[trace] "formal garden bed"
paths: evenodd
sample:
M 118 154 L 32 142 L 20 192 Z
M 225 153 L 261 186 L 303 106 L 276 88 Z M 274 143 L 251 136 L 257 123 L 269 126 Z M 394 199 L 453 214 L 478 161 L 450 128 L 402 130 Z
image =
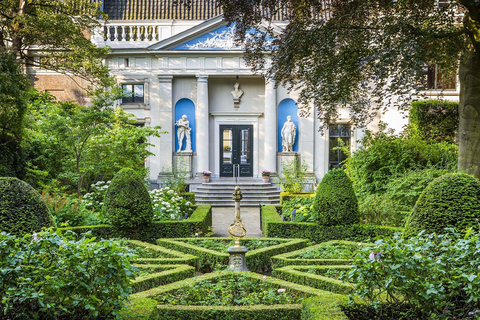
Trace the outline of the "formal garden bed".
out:
M 351 263 L 352 260 L 357 250 L 362 246 L 368 246 L 369 244 L 338 240 L 333 240 L 302 249 L 275 256 L 272 257 L 272 264 L 274 269 L 284 266 L 291 265 L 343 265 Z
M 167 248 L 198 256 L 197 270 L 208 271 L 225 268 L 229 262 L 229 255 L 226 249 L 233 244 L 232 240 L 223 238 L 176 238 L 172 239 L 158 239 L 157 244 Z M 249 250 L 246 254 L 247 267 L 252 271 L 267 272 L 271 269 L 271 265 L 270 258 L 275 255 L 306 247 L 309 241 L 302 239 L 257 238 L 243 238 L 241 244 L 247 247 L 251 246 L 254 250 Z

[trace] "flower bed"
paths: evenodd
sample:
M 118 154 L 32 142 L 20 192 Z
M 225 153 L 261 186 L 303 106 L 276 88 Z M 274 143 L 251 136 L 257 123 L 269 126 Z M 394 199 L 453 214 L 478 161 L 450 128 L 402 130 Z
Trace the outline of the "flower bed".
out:
M 135 249 L 137 252 L 138 256 L 135 260 L 135 263 L 140 264 L 188 264 L 193 266 L 196 265 L 197 257 L 192 255 L 158 246 L 143 242 L 134 240 L 128 240 L 127 242 L 129 247 Z
M 354 292 L 354 288 L 352 284 L 343 282 L 340 278 L 350 270 L 350 266 L 287 266 L 273 270 L 273 276 L 288 281 L 320 289 L 342 294 L 350 294 Z
M 197 270 L 209 271 L 214 269 L 218 266 L 221 268 L 225 268 L 229 261 L 229 255 L 226 250 L 222 251 L 218 251 L 200 246 L 204 244 L 211 248 L 225 248 L 230 241 L 223 238 L 179 238 L 177 239 L 158 239 L 157 242 L 161 246 L 197 256 L 199 258 L 197 266 Z M 270 258 L 275 255 L 303 248 L 307 245 L 307 241 L 302 239 L 244 238 L 242 243 L 248 246 L 249 243 L 259 243 L 263 242 L 273 244 L 262 248 L 248 251 L 246 257 L 247 267 L 252 271 L 268 271 L 271 267 Z M 195 241 L 196 245 L 188 243 Z
M 260 275 L 249 272 L 239 273 L 223 272 L 214 272 L 198 277 L 184 280 L 132 295 L 132 300 L 136 304 L 128 311 L 132 315 L 136 312 L 135 307 L 139 308 L 148 306 L 152 312 L 148 315 L 149 319 L 176 320 L 189 319 L 233 319 L 280 320 L 301 319 L 303 306 L 298 298 L 303 298 L 305 304 L 313 297 L 320 297 L 329 303 L 331 313 L 341 312 L 336 305 L 346 301 L 346 297 L 269 277 L 265 278 Z M 175 300 L 171 300 L 174 295 L 181 292 L 189 292 L 189 298 L 198 301 L 197 305 L 190 305 L 156 304 L 166 297 L 167 301 L 182 303 L 186 297 L 179 297 Z M 222 306 L 221 300 L 227 301 L 232 298 L 231 295 L 233 290 L 247 290 L 249 294 L 238 296 L 236 306 Z M 253 305 L 244 305 L 251 301 L 258 301 L 258 298 L 272 302 L 268 305 L 263 303 Z M 210 303 L 201 302 L 206 294 Z M 313 317 L 305 317 L 305 319 L 316 319 Z M 219 295 L 213 295 L 212 290 Z M 195 291 L 191 288 L 200 288 Z M 128 320 L 128 317 L 121 317 Z M 213 290 L 214 286 L 217 290 Z
M 359 243 L 339 240 L 339 241 L 334 240 L 305 248 L 296 251 L 290 252 L 272 257 L 273 269 L 289 265 L 346 265 L 350 263 L 353 257 L 353 252 L 358 248 Z M 363 246 L 367 244 L 360 244 Z
M 152 199 L 154 214 L 154 221 L 159 221 L 180 220 L 187 219 L 193 213 L 194 209 L 191 202 L 187 200 L 176 192 L 168 187 L 164 187 L 166 188 L 152 190 L 150 193 Z
M 163 285 L 178 281 L 191 277 L 195 276 L 195 268 L 191 266 L 185 265 L 136 265 L 139 269 L 141 271 L 141 275 L 135 279 L 132 283 L 132 290 L 134 293 L 151 289 L 152 288 Z

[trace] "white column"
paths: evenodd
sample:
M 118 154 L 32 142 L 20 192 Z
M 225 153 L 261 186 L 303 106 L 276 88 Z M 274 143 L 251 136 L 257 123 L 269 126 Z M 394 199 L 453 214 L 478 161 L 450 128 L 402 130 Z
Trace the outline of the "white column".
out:
M 196 142 L 197 164 L 197 172 L 209 171 L 209 112 L 208 89 L 208 75 L 197 75 L 197 94 L 196 117 Z
M 174 131 L 173 106 L 172 103 L 172 86 L 173 76 L 166 76 L 162 75 L 158 77 L 159 84 L 158 95 L 158 116 L 155 117 L 155 125 L 160 125 L 163 131 L 164 130 L 168 132 L 161 135 L 160 141 L 160 152 L 159 163 L 158 163 L 160 175 L 165 174 L 171 174 L 173 165 Z M 151 174 L 155 175 L 151 168 Z M 152 121 L 153 123 L 153 116 Z
M 265 127 L 264 144 L 264 157 L 265 169 L 272 172 L 276 172 L 277 170 L 276 164 L 277 160 L 276 153 L 277 155 L 277 108 L 276 93 L 275 84 L 273 80 L 271 80 L 265 84 L 265 122 L 264 129 Z

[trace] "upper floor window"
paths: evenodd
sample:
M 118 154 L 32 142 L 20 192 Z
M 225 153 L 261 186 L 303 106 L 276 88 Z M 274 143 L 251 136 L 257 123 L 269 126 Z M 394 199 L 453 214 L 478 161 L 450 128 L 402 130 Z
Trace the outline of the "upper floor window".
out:
M 336 168 L 341 167 L 343 161 L 344 161 L 348 158 L 348 154 L 343 151 L 342 148 L 343 147 L 350 149 L 351 143 L 351 128 L 349 124 L 335 124 L 330 126 L 329 131 L 329 170 Z
M 123 84 L 122 87 L 123 91 L 125 95 L 122 99 L 122 104 L 137 103 L 144 103 L 145 99 L 144 98 L 144 85 L 142 84 Z
M 427 80 L 427 89 L 434 90 L 440 89 L 447 90 L 456 90 L 456 74 L 451 75 L 444 77 L 439 67 L 435 64 L 436 65 L 428 67 L 426 72 Z

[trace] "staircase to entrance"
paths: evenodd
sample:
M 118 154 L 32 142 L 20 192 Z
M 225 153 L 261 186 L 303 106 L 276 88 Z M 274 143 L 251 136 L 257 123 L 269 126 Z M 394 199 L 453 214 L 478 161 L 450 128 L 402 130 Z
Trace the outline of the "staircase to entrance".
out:
M 204 183 L 196 188 L 195 195 L 196 203 L 200 205 L 210 205 L 216 207 L 234 206 L 235 203 L 232 197 L 233 192 L 236 185 L 240 187 L 243 195 L 243 198 L 240 203 L 241 206 L 253 206 L 275 204 L 280 204 L 280 191 L 277 186 L 271 183 L 264 183 L 262 178 L 239 178 L 237 185 L 233 178 L 214 178 L 208 183 Z

